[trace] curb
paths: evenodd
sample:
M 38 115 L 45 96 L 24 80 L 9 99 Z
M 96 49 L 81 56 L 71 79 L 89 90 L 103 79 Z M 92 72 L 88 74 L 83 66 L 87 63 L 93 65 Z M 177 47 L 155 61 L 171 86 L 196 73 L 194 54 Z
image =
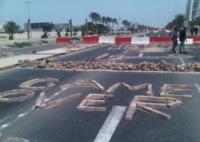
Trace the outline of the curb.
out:
M 86 47 L 83 49 L 82 49 L 75 51 L 71 51 L 67 53 L 61 53 L 55 54 L 51 56 L 42 58 L 34 60 L 31 61 L 36 61 L 39 60 L 38 61 L 46 59 L 49 59 L 63 55 L 68 55 L 69 53 L 69 55 L 74 53 L 74 54 L 87 49 L 97 47 L 101 44 L 98 45 L 95 45 L 90 47 Z M 15 64 L 7 66 L 0 68 L 0 71 L 4 71 L 18 66 L 20 64 L 16 63 L 18 64 Z

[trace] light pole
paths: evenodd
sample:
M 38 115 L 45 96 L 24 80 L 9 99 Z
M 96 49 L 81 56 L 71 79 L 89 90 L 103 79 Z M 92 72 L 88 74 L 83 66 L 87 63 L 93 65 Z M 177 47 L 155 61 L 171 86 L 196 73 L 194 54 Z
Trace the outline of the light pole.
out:
M 69 21 L 70 33 L 71 38 L 72 36 L 73 28 L 72 23 L 72 19 L 70 19 Z
M 30 13 L 30 6 L 31 2 L 30 1 L 26 1 L 25 3 L 27 6 L 27 13 L 28 17 L 27 28 L 27 38 L 30 39 L 31 27 Z
M 88 35 L 88 22 L 87 18 L 85 19 L 86 25 L 86 35 Z

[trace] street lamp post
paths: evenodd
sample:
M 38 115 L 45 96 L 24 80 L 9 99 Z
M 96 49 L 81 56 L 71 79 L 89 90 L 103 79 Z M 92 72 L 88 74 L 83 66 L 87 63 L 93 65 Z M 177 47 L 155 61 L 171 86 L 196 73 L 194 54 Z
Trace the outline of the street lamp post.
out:
M 30 1 L 26 1 L 25 3 L 27 6 L 27 13 L 28 17 L 27 28 L 27 38 L 30 39 L 31 27 L 30 13 L 30 6 L 31 2 Z
M 70 33 L 71 38 L 72 36 L 73 28 L 72 23 L 72 19 L 70 19 L 69 21 Z

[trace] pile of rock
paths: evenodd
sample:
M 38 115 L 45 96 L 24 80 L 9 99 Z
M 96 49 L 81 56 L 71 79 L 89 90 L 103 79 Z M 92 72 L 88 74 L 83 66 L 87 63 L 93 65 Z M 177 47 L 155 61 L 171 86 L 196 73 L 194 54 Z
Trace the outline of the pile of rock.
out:
M 170 71 L 179 72 L 194 71 L 199 72 L 200 70 L 200 63 L 189 64 L 184 66 L 185 65 L 177 65 L 171 64 L 163 60 L 160 63 L 144 62 L 138 64 L 126 63 L 105 62 L 98 62 L 82 61 L 78 61 L 58 62 L 54 62 L 49 60 L 37 61 L 31 61 L 27 60 L 19 63 L 23 67 L 43 68 L 63 69 L 70 69 L 77 70 L 84 69 L 82 70 L 99 69 L 109 70 L 128 71 L 134 70 L 149 71 Z

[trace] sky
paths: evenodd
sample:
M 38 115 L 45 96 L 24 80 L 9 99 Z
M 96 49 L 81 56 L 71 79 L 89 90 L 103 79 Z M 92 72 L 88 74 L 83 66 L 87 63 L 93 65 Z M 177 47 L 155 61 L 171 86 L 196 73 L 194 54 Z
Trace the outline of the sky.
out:
M 89 20 L 88 16 L 90 12 L 96 12 L 103 16 L 108 16 L 117 18 L 120 21 L 126 19 L 130 21 L 152 26 L 163 27 L 178 14 L 185 14 L 187 0 L 27 0 L 31 1 L 30 8 L 30 14 L 32 22 L 45 22 L 62 23 L 66 23 L 70 19 L 72 19 L 74 25 L 79 25 L 84 23 L 86 18 Z M 0 23 L 12 20 L 19 24 L 19 25 L 23 25 L 27 20 L 28 16 L 27 7 L 25 3 L 26 0 L 0 0 Z

